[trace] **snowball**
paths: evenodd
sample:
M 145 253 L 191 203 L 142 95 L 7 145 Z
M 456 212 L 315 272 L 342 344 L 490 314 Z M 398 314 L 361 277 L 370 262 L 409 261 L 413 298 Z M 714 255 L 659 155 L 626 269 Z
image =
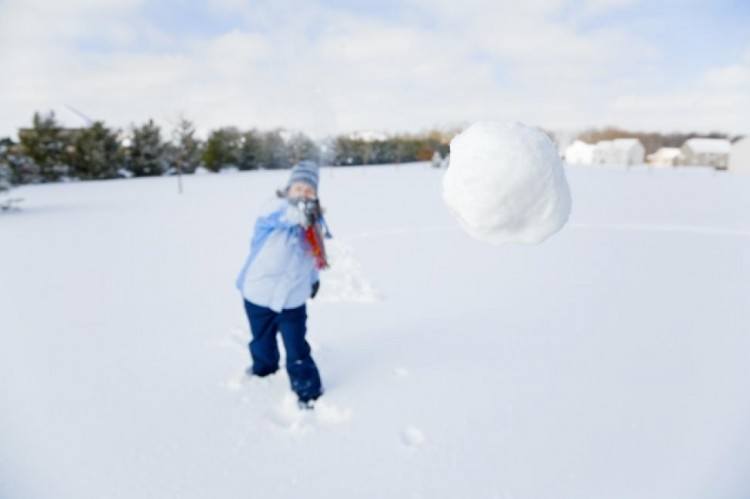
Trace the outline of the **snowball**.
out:
M 443 197 L 445 202 L 471 236 L 492 243 L 539 243 L 562 228 L 568 219 L 571 207 L 571 196 L 557 148 L 542 130 L 515 123 L 478 122 L 455 137 L 450 144 L 450 164 L 443 180 Z
M 410 426 L 401 431 L 401 437 L 402 441 L 406 446 L 416 448 L 421 446 L 425 443 L 426 439 L 424 433 L 418 428 Z

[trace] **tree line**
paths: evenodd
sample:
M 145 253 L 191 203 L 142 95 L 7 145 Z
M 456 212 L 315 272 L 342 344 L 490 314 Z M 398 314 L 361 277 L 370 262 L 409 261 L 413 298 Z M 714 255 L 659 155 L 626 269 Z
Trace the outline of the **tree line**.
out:
M 230 126 L 212 130 L 205 139 L 198 137 L 194 123 L 183 118 L 168 132 L 151 120 L 124 130 L 115 129 L 98 120 L 83 128 L 64 127 L 51 112 L 44 114 L 36 112 L 30 126 L 19 130 L 17 141 L 0 137 L 0 193 L 6 192 L 13 185 L 75 179 L 84 180 L 139 176 L 150 176 L 193 173 L 200 168 L 215 172 L 228 168 L 243 170 L 289 168 L 298 161 L 307 159 L 334 166 L 371 165 L 434 160 L 435 156 L 448 156 L 450 139 L 461 130 L 436 130 L 415 134 L 399 134 L 375 137 L 340 135 L 316 142 L 301 132 L 291 133 L 284 130 L 243 130 Z M 585 130 L 576 137 L 589 143 L 618 138 L 638 138 L 643 144 L 648 154 L 662 147 L 678 147 L 691 137 L 733 138 L 719 131 L 710 134 L 638 132 L 609 127 Z
M 182 118 L 171 131 L 166 132 L 152 120 L 124 131 L 112 128 L 100 120 L 81 128 L 69 128 L 62 125 L 51 111 L 45 114 L 36 112 L 30 126 L 19 130 L 17 143 L 10 138 L 0 138 L 0 172 L 13 184 L 48 182 L 72 179 L 87 180 L 137 176 L 152 176 L 182 173 L 189 174 L 200 168 L 215 172 L 228 168 L 243 170 L 288 168 L 300 160 L 311 160 L 335 166 L 394 163 L 430 160 L 436 152 L 446 156 L 452 133 L 434 131 L 420 134 L 394 135 L 373 140 L 341 135 L 317 142 L 301 132 L 291 133 L 281 130 L 241 130 L 236 127 L 223 127 L 211 131 L 206 139 L 199 138 L 194 123 Z

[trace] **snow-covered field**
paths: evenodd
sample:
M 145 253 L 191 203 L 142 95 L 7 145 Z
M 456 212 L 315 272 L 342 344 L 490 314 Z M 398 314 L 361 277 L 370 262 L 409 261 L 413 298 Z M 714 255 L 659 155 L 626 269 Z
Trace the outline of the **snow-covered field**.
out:
M 187 177 L 180 197 L 173 177 L 34 186 L 17 189 L 24 210 L 0 215 L 0 495 L 3 499 L 270 498 L 711 498 L 750 497 L 750 385 L 747 368 L 750 349 L 750 178 L 699 170 L 567 168 L 574 203 L 571 222 L 540 246 L 490 246 L 471 239 L 460 230 L 440 200 L 441 173 L 424 165 L 323 170 L 321 192 L 335 240 L 330 243 L 334 267 L 323 276 L 321 296 L 310 304 L 310 336 L 327 392 L 314 412 L 297 410 L 284 373 L 265 380 L 246 378 L 248 329 L 233 281 L 245 255 L 256 210 L 286 178 L 287 171 Z

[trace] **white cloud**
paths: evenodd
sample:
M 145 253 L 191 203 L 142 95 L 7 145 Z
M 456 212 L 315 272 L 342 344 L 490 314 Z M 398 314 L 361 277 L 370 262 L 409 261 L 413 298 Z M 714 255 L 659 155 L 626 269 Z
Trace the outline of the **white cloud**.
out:
M 602 28 L 583 32 L 557 15 L 567 4 L 562 0 L 535 0 L 516 5 L 504 2 L 412 0 L 406 6 L 410 13 L 397 22 L 343 12 L 314 3 L 285 0 L 248 3 L 226 0 L 211 5 L 214 10 L 238 19 L 235 29 L 213 36 L 180 36 L 162 31 L 142 16 L 139 1 L 115 0 L 90 5 L 80 0 L 55 5 L 41 13 L 43 3 L 13 0 L 0 5 L 0 56 L 11 78 L 0 79 L 0 136 L 28 122 L 34 110 L 56 109 L 69 124 L 81 123 L 63 108 L 66 103 L 120 128 L 154 117 L 164 125 L 184 114 L 205 130 L 224 125 L 298 128 L 317 135 L 362 129 L 405 130 L 484 119 L 514 119 L 556 128 L 584 127 L 593 124 L 633 124 L 647 128 L 670 128 L 680 123 L 688 127 L 749 128 L 748 121 L 733 106 L 746 105 L 749 59 L 704 74 L 698 83 L 675 82 L 675 91 L 666 96 L 653 92 L 651 78 L 659 76 L 664 54 L 629 31 Z M 629 1 L 587 1 L 589 9 L 618 9 Z M 81 50 L 81 41 L 94 40 L 106 49 Z
M 636 95 L 626 94 L 617 97 L 607 111 L 607 115 L 625 125 L 649 129 L 658 128 L 663 129 L 686 130 L 699 129 L 703 131 L 715 130 L 737 133 L 746 133 L 750 131 L 750 117 L 747 111 L 750 107 L 750 59 L 743 63 L 720 67 L 711 68 L 693 82 L 684 83 L 672 92 Z
M 99 0 L 95 2 L 79 0 L 67 0 L 56 2 L 51 2 L 40 0 L 7 0 L 0 4 L 0 39 L 3 43 L 3 51 L 8 51 L 30 45 L 40 48 L 74 42 L 84 37 L 95 37 L 108 41 L 132 40 L 133 34 L 126 19 L 142 2 L 138 0 Z
M 633 6 L 639 3 L 639 0 L 584 0 L 582 9 L 586 14 L 593 15 L 599 14 L 604 12 L 618 9 Z
M 722 88 L 727 89 L 733 89 L 750 88 L 750 64 L 737 64 L 728 66 L 716 68 L 711 70 L 706 74 L 705 79 L 707 86 L 718 89 Z

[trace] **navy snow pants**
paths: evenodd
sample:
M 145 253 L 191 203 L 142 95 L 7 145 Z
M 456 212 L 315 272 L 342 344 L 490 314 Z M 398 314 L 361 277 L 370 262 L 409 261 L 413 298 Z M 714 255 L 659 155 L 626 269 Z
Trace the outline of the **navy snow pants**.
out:
M 321 381 L 317 367 L 311 355 L 311 349 L 305 338 L 307 313 L 305 305 L 292 309 L 285 309 L 278 313 L 266 307 L 259 306 L 245 300 L 245 308 L 251 328 L 252 338 L 249 347 L 252 360 L 252 373 L 261 377 L 278 371 L 280 358 L 276 335 L 277 331 L 281 332 L 286 354 L 286 368 L 290 379 L 291 387 L 301 401 L 309 401 L 318 398 L 322 393 Z

